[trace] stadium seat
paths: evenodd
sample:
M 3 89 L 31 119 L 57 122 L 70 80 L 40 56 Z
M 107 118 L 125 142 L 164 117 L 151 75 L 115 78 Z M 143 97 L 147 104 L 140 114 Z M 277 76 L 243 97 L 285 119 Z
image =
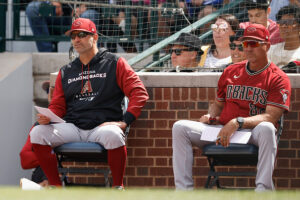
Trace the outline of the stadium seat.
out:
M 229 147 L 224 147 L 221 145 L 209 144 L 204 146 L 202 150 L 202 155 L 206 156 L 210 167 L 208 175 L 205 186 L 205 188 L 211 188 L 216 185 L 218 189 L 219 188 L 224 188 L 226 187 L 221 187 L 219 177 L 224 176 L 255 176 L 257 172 L 250 169 L 244 169 L 249 171 L 246 171 L 240 169 L 235 167 L 236 171 L 231 171 L 232 169 L 228 171 L 217 171 L 216 168 L 218 166 L 256 166 L 258 159 L 258 147 L 252 144 L 230 144 Z M 278 123 L 277 131 L 276 136 L 277 134 L 277 147 L 279 142 L 283 127 L 283 117 L 282 115 Z
M 63 182 L 66 186 L 78 185 L 83 186 L 101 186 L 110 187 L 111 185 L 109 178 L 110 171 L 109 167 L 105 169 L 94 167 L 64 167 L 63 162 L 94 162 L 103 163 L 107 164 L 107 150 L 101 145 L 97 143 L 87 142 L 74 142 L 72 143 L 67 143 L 54 148 L 54 151 L 56 154 L 58 162 L 58 168 L 59 172 L 62 176 L 61 178 Z M 103 174 L 104 178 L 104 184 L 76 184 L 68 182 L 67 173 L 72 174 L 94 174 L 96 173 Z M 124 113 L 126 112 L 128 105 L 128 99 L 129 98 L 125 97 L 122 103 L 122 108 Z M 126 139 L 129 132 L 129 127 L 127 127 L 125 131 Z

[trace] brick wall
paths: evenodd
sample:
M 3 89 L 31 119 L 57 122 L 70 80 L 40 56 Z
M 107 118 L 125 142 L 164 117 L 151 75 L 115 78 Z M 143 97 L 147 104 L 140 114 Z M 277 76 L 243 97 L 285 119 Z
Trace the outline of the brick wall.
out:
M 128 152 L 128 157 L 125 177 L 124 182 L 126 187 L 147 187 L 174 188 L 174 184 L 172 166 L 172 143 L 171 130 L 174 122 L 181 119 L 186 119 L 197 120 L 202 115 L 206 113 L 210 103 L 215 99 L 217 81 L 220 74 L 216 73 L 204 73 L 200 74 L 192 73 L 149 73 L 139 74 L 148 90 L 150 98 L 143 110 L 139 119 L 132 124 L 127 142 Z M 275 185 L 277 189 L 300 189 L 300 130 L 299 116 L 300 110 L 300 89 L 299 74 L 296 75 L 290 75 L 292 86 L 292 95 L 290 111 L 285 117 L 283 133 L 280 141 L 276 165 L 273 177 Z M 194 166 L 193 170 L 195 187 L 203 189 L 209 168 L 206 158 L 201 155 L 201 150 L 195 146 L 194 151 Z M 221 183 L 226 186 L 255 187 L 255 177 L 238 177 L 236 178 L 222 178 Z M 83 176 L 77 175 L 73 177 L 73 181 L 80 182 L 98 183 L 103 180 L 101 175 L 95 175 Z M 97 165 L 94 163 L 75 163 L 82 166 Z M 223 167 L 217 170 L 231 170 L 231 168 Z

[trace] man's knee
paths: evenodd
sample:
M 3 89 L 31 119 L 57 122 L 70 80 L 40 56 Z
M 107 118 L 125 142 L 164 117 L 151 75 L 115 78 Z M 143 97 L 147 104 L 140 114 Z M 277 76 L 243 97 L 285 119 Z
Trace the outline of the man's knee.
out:
M 45 141 L 44 135 L 41 133 L 45 132 L 45 125 L 38 125 L 34 127 L 33 127 L 31 131 L 30 132 L 30 139 L 31 143 L 36 144 L 47 145 Z
M 186 124 L 187 120 L 180 120 L 178 121 L 173 124 L 172 133 L 172 137 L 175 138 L 182 135 L 184 131 Z
M 275 127 L 273 124 L 274 123 L 268 122 L 262 122 L 260 123 L 254 128 L 258 130 L 260 134 L 259 133 L 259 138 L 262 139 L 268 139 L 266 140 L 274 139 L 275 137 L 276 128 Z
M 115 126 L 109 126 L 105 127 L 102 127 L 104 128 L 100 131 L 104 131 L 101 134 L 101 142 L 106 149 L 114 149 L 125 145 L 125 138 L 122 131 L 119 127 Z

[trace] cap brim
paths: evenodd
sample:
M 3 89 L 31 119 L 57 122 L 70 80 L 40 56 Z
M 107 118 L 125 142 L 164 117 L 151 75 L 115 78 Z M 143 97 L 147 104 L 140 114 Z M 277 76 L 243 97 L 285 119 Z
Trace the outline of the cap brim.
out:
M 249 39 L 253 39 L 261 41 L 265 41 L 267 40 L 262 40 L 261 38 L 253 36 L 245 36 L 247 37 L 243 37 L 239 38 L 239 41 L 243 41 Z
M 67 36 L 71 36 L 69 35 L 74 31 L 82 31 L 90 33 L 94 33 L 89 31 L 88 31 L 84 29 L 72 29 L 65 32 L 66 37 Z

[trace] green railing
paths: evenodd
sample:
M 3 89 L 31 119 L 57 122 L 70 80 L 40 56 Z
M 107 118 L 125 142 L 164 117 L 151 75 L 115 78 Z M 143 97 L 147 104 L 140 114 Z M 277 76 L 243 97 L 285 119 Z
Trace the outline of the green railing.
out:
M 208 15 L 188 26 L 179 31 L 167 38 L 161 41 L 134 57 L 129 60 L 128 63 L 133 66 L 134 65 L 146 58 L 154 54 L 156 54 L 165 47 L 171 43 L 176 40 L 176 39 L 182 32 L 186 32 L 190 33 L 190 32 L 194 31 L 200 27 L 203 26 L 218 16 L 223 13 L 227 13 L 235 7 L 237 6 L 245 0 L 236 0 L 226 5 L 215 12 Z M 170 55 L 166 55 L 161 58 L 156 57 L 152 59 L 155 61 L 147 66 L 147 68 L 155 66 L 157 66 L 161 63 L 169 59 L 170 59 Z M 208 32 L 201 36 L 200 35 L 200 39 L 204 40 L 206 38 L 211 34 L 211 31 L 208 31 Z

